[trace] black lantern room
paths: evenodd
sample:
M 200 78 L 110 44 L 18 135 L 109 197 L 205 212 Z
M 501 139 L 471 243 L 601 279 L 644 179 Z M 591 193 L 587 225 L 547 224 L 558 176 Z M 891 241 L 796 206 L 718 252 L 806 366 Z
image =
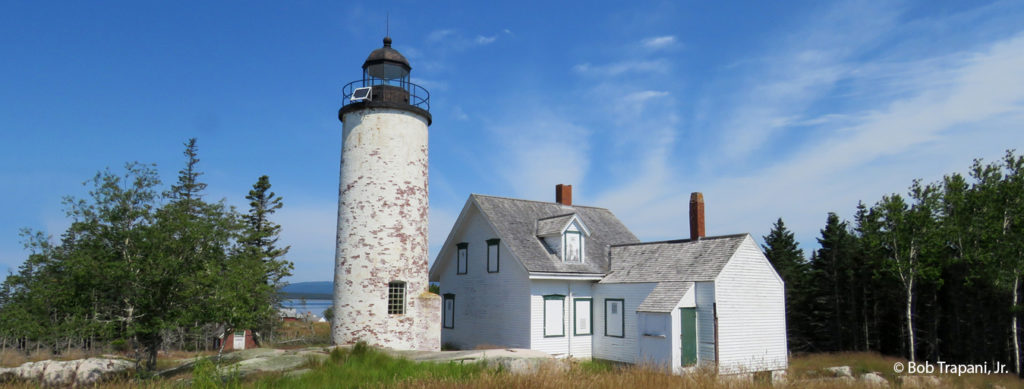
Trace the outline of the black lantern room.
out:
M 343 113 L 364 107 L 383 107 L 405 109 L 426 116 L 429 123 L 430 119 L 429 92 L 420 86 L 412 83 L 410 79 L 411 66 L 406 58 L 398 51 L 392 48 L 392 39 L 386 36 L 383 40 L 383 47 L 373 50 L 362 65 L 363 72 L 362 79 L 350 82 L 343 89 L 344 98 L 342 107 L 339 113 L 339 119 L 343 120 Z
M 396 82 L 400 85 L 408 84 L 411 66 L 405 57 L 399 52 L 391 47 L 392 39 L 386 36 L 383 40 L 383 47 L 372 51 L 362 66 L 363 70 L 363 80 L 375 85 L 381 81 L 388 83 Z

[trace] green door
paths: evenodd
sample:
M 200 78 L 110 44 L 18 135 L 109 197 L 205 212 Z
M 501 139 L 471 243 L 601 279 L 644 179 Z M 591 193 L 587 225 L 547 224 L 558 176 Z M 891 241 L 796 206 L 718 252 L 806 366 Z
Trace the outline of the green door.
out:
M 697 361 L 696 338 L 696 308 L 681 308 L 681 362 L 683 366 L 687 366 L 694 365 Z

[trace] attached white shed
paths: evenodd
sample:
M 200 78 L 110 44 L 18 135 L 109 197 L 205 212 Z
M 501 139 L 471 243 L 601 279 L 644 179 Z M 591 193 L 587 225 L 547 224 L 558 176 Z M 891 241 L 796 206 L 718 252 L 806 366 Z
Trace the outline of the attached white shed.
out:
M 619 343 L 628 350 L 623 353 L 594 353 L 616 361 L 655 364 L 680 372 L 697 365 L 717 362 L 718 371 L 723 374 L 783 370 L 787 365 L 783 286 L 782 281 L 748 234 L 696 239 L 621 245 L 611 247 L 611 272 L 596 286 L 602 299 L 614 299 L 621 295 L 635 295 L 635 305 L 625 301 L 627 315 L 635 315 L 636 329 L 627 332 Z

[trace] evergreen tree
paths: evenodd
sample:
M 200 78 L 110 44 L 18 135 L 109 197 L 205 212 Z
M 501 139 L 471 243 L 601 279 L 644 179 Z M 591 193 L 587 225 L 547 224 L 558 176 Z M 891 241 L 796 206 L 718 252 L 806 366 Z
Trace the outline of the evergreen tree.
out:
M 814 296 L 815 312 L 820 313 L 818 319 L 822 321 L 816 340 L 825 350 L 834 351 L 847 349 L 847 338 L 848 302 L 847 293 L 850 286 L 849 267 L 848 262 L 852 246 L 847 222 L 841 221 L 835 213 L 830 212 L 827 218 L 825 228 L 821 230 L 821 237 L 817 239 L 821 246 L 810 265 L 810 277 L 812 281 L 809 286 Z
M 246 217 L 248 230 L 244 244 L 257 250 L 264 256 L 264 261 L 272 261 L 285 255 L 290 247 L 279 248 L 275 246 L 280 230 L 280 226 L 270 221 L 269 217 L 283 206 L 282 199 L 273 192 L 269 191 L 271 185 L 268 176 L 262 175 L 246 197 L 250 202 L 250 209 Z
M 806 263 L 803 252 L 798 246 L 793 233 L 787 229 L 782 219 L 780 217 L 773 225 L 768 235 L 763 237 L 764 244 L 762 248 L 766 256 L 785 283 L 785 291 L 787 334 L 789 349 L 794 350 L 802 350 L 808 347 L 808 340 L 804 335 L 806 330 L 803 326 L 807 318 L 804 313 L 805 303 L 797 298 L 804 295 L 801 290 L 806 282 L 804 278 Z
M 283 206 L 282 199 L 269 190 L 271 185 L 266 175 L 260 177 L 246 197 L 250 202 L 250 210 L 244 217 L 245 225 L 238 238 L 239 243 L 229 259 L 228 268 L 220 283 L 219 315 L 216 320 L 223 323 L 228 330 L 268 328 L 276 317 L 275 307 L 278 301 L 278 289 L 284 285 L 283 278 L 289 275 L 293 265 L 282 258 L 290 247 L 276 248 L 280 226 L 270 221 L 270 216 Z
M 267 218 L 282 206 L 279 198 L 266 192 L 270 180 L 262 179 L 252 195 L 258 209 L 244 217 L 223 202 L 207 203 L 202 197 L 205 184 L 201 182 L 195 139 L 186 142 L 186 167 L 180 171 L 177 183 L 161 195 L 157 188 L 161 182 L 152 167 L 135 163 L 127 164 L 123 176 L 102 170 L 89 183 L 92 187 L 86 199 L 64 199 L 71 225 L 56 244 L 40 233 L 26 232 L 25 238 L 31 254 L 21 267 L 0 285 L 0 348 L 10 344 L 20 349 L 48 347 L 57 352 L 74 344 L 87 345 L 94 341 L 122 343 L 135 352 L 136 361 L 152 370 L 158 350 L 166 344 L 168 334 L 218 325 L 251 327 L 269 323 L 277 287 L 292 265 L 281 258 L 288 250 L 274 247 L 280 228 Z

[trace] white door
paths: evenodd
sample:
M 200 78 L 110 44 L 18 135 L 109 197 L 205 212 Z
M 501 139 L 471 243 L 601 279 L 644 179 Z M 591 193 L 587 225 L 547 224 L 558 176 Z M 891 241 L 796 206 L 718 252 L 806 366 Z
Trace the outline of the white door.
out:
M 245 331 L 235 331 L 233 338 L 233 348 L 236 350 L 245 350 Z

